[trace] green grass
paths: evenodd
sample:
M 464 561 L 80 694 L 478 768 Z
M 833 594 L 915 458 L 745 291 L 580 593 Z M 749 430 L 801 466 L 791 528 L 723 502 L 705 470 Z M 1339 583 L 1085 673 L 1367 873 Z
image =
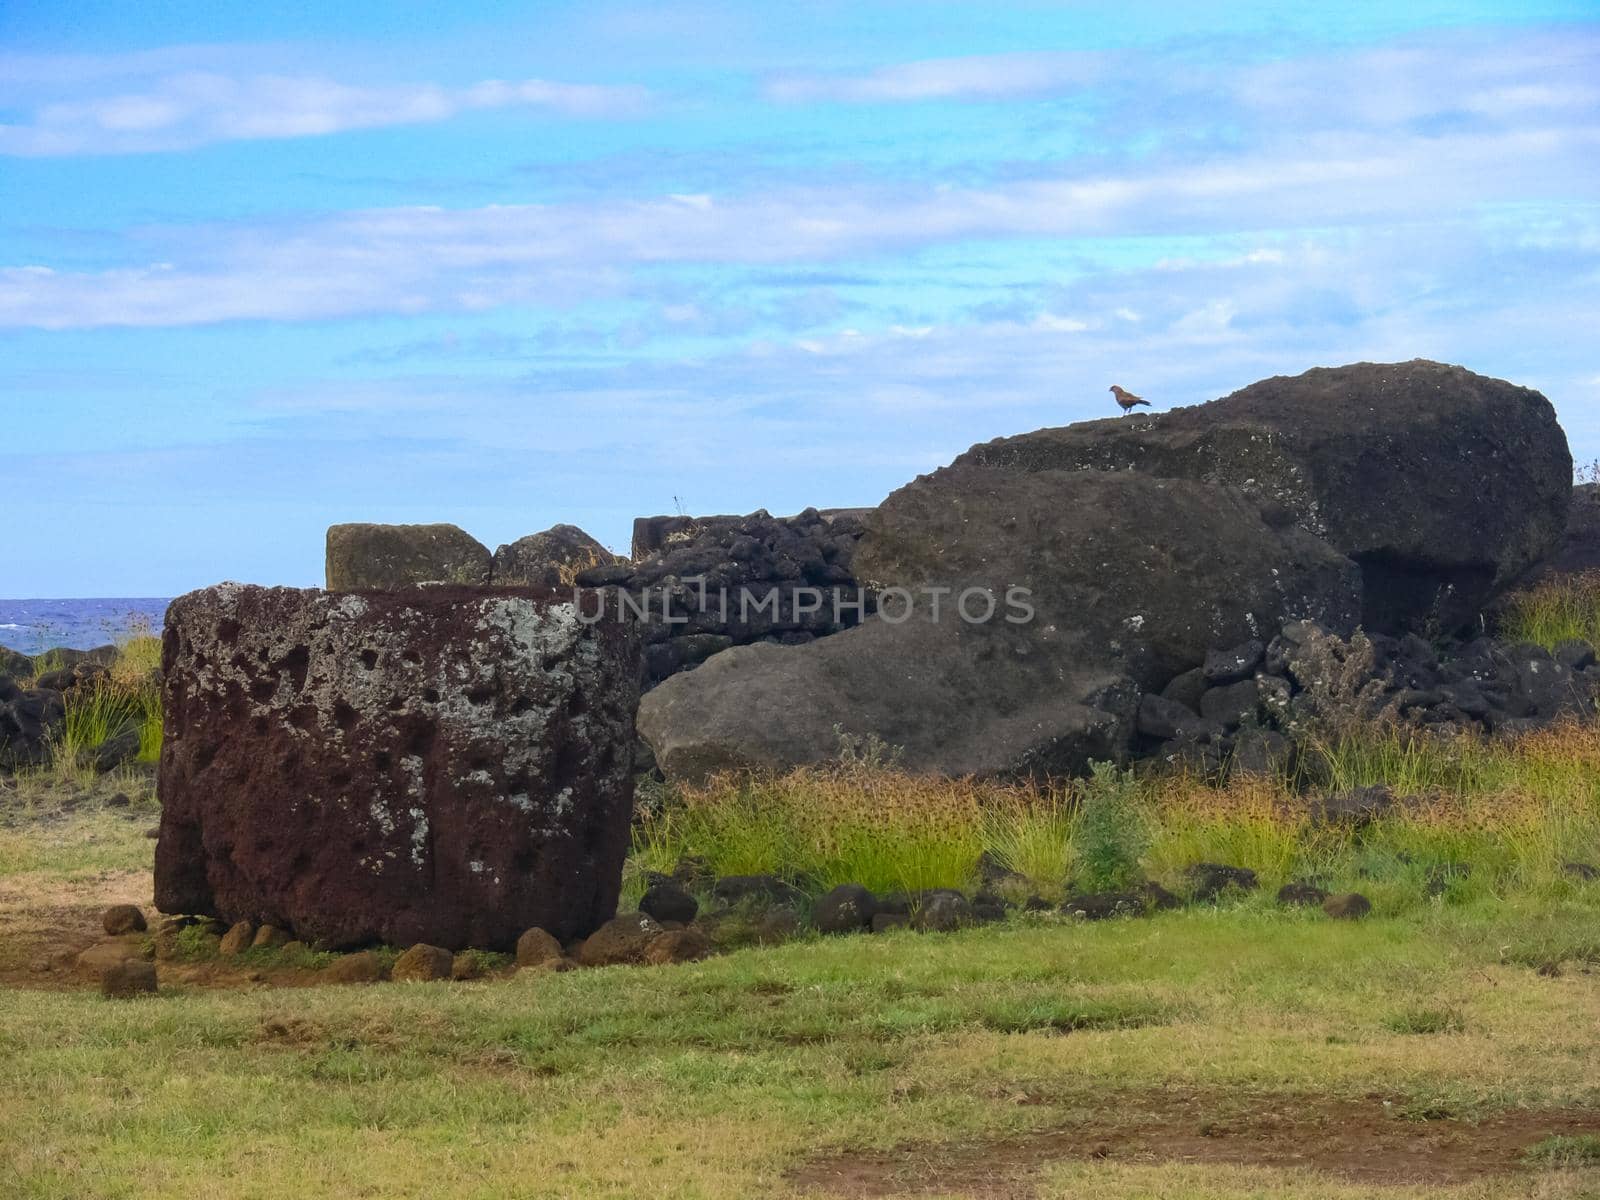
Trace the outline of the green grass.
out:
M 1499 634 L 1508 640 L 1534 643 L 1552 649 L 1564 641 L 1579 640 L 1600 647 L 1600 573 L 1558 577 L 1511 596 L 1499 621 Z
M 1351 926 L 1249 904 L 1098 925 L 1039 920 L 945 936 L 907 934 L 822 940 L 733 954 L 692 966 L 530 974 L 488 983 L 214 992 L 174 989 L 155 999 L 112 1004 L 89 992 L 12 992 L 0 1010 L 0 1193 L 36 1200 L 95 1197 L 541 1196 L 796 1197 L 783 1172 L 820 1151 L 948 1142 L 1117 1116 L 1106 1096 L 1196 1092 L 1196 1121 L 1243 1097 L 1291 1107 L 1299 1095 L 1355 1101 L 1381 1095 L 1400 1112 L 1482 1114 L 1502 1109 L 1600 1105 L 1591 1049 L 1600 992 L 1558 985 L 1500 959 L 1500 949 L 1551 925 L 1574 937 L 1600 919 L 1596 903 L 1438 909 Z M 1041 1197 L 1366 1196 L 1300 1171 L 1115 1165 L 1085 1179 L 1069 1164 L 1072 1188 L 1041 1178 Z M 1462 1023 L 1445 1038 L 1391 1025 L 1423 990 L 1448 996 Z M 1533 1161 L 1555 1169 L 1539 1195 L 1577 1198 L 1600 1177 L 1552 1141 Z M 1494 1199 L 1532 1195 L 1530 1177 L 1512 1176 L 1461 1194 Z
M 1574 1168 L 1600 1166 L 1600 1135 L 1555 1135 L 1540 1141 L 1528 1150 L 1526 1157 L 1529 1162 L 1535 1165 L 1548 1168 Z
M 1147 877 L 1180 891 L 1187 868 L 1200 861 L 1250 867 L 1268 890 L 1295 879 L 1315 878 L 1331 890 L 1364 892 L 1385 913 L 1420 904 L 1455 904 L 1528 892 L 1560 898 L 1590 888 L 1563 870 L 1571 862 L 1600 864 L 1600 725 L 1561 726 L 1508 743 L 1461 737 L 1448 742 L 1408 739 L 1395 730 L 1373 730 L 1315 744 L 1303 778 L 1239 777 L 1223 786 L 1179 775 L 1135 777 L 1103 766 L 1088 780 L 1057 789 L 925 779 L 858 765 L 795 772 L 779 778 L 723 780 L 667 798 L 639 823 L 625 896 L 636 900 L 646 871 L 670 872 L 684 858 L 701 859 L 713 874 L 773 873 L 815 890 L 851 881 L 881 892 L 927 887 L 975 888 L 983 858 L 1023 877 L 1016 890 L 1054 898 L 1069 890 L 1118 890 Z M 1306 796 L 1382 782 L 1404 801 L 1393 813 L 1359 830 L 1313 823 Z

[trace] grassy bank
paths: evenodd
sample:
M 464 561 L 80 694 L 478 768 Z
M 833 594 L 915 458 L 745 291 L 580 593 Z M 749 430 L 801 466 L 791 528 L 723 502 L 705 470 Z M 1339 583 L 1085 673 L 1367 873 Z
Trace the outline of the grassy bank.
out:
M 1454 902 L 1521 895 L 1568 899 L 1584 887 L 1572 865 L 1600 865 L 1600 725 L 1571 724 L 1509 742 L 1462 738 L 1445 742 L 1413 740 L 1393 731 L 1372 731 L 1313 746 L 1299 777 L 1243 776 L 1219 786 L 1185 775 L 1136 776 L 1103 767 L 1091 779 L 1054 789 L 917 778 L 879 767 L 848 764 L 769 779 L 728 779 L 678 793 L 639 825 L 630 887 L 637 891 L 647 870 L 669 872 L 686 859 L 700 859 L 713 874 L 775 873 L 816 890 L 854 881 L 880 892 L 979 885 L 983 868 L 1012 873 L 1004 886 L 1056 899 L 1069 890 L 1112 890 L 1144 876 L 1174 886 L 1192 863 L 1215 862 L 1252 868 L 1269 889 L 1294 880 L 1312 880 L 1331 890 L 1362 890 L 1383 912 L 1397 913 L 1442 894 Z M 1387 784 L 1405 802 L 1360 828 L 1315 820 L 1307 796 L 1371 785 Z

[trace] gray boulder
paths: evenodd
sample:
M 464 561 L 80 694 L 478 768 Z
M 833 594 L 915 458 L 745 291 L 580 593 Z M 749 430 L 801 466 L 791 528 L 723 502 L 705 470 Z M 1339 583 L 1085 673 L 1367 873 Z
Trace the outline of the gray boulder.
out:
M 960 466 L 927 475 L 895 493 L 873 515 L 854 559 L 857 576 L 880 592 L 880 612 L 856 628 L 801 646 L 753 645 L 729 649 L 649 692 L 641 706 L 640 729 L 668 777 L 695 780 L 722 769 L 781 769 L 835 758 L 843 733 L 897 746 L 907 769 L 953 774 L 1053 774 L 1080 771 L 1089 759 L 1120 757 L 1132 738 L 1141 694 L 1202 663 L 1212 646 L 1238 644 L 1293 617 L 1311 617 L 1340 629 L 1354 625 L 1360 580 L 1354 564 L 1296 525 L 1273 529 L 1240 491 L 1196 481 L 1154 478 L 1132 472 L 1044 471 L 1028 473 Z M 908 612 L 893 588 L 911 593 Z
M 423 583 L 488 584 L 493 560 L 489 550 L 454 524 L 398 525 L 352 523 L 329 526 L 326 536 L 326 584 L 329 591 L 392 590 Z
M 560 524 L 497 548 L 493 555 L 492 580 L 496 586 L 521 586 L 545 588 L 573 588 L 578 573 L 593 567 L 616 565 L 620 560 L 581 528 L 566 524 Z
M 1447 632 L 1468 624 L 1497 594 L 1562 544 L 1572 493 L 1572 459 L 1550 402 L 1538 392 L 1447 365 L 1417 360 L 1390 364 L 1363 363 L 1264 380 L 1211 403 L 1148 416 L 1090 422 L 997 440 L 971 449 L 957 463 L 1027 472 L 1082 468 L 1229 483 L 1248 494 L 1270 522 L 1296 521 L 1360 564 L 1364 579 L 1363 625 L 1371 631 L 1396 632 L 1433 626 Z

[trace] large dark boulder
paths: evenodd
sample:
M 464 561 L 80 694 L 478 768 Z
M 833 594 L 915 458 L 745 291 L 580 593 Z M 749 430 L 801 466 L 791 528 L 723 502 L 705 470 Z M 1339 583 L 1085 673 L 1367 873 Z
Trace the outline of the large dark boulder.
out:
M 0 767 L 9 768 L 39 766 L 49 761 L 52 753 L 52 737 L 65 719 L 64 698 L 60 692 L 38 688 L 22 689 L 9 677 L 0 675 Z
M 34 672 L 32 659 L 28 656 L 4 646 L 0 646 L 0 677 L 30 678 Z
M 454 524 L 398 525 L 350 523 L 330 526 L 326 536 L 326 582 L 328 590 L 391 590 L 422 583 L 448 583 L 462 585 L 484 585 L 490 581 L 492 557 L 488 549 Z
M 957 463 L 1029 472 L 1081 468 L 1230 483 L 1252 496 L 1271 520 L 1295 520 L 1359 563 L 1365 579 L 1363 621 L 1368 629 L 1390 633 L 1428 628 L 1447 632 L 1470 622 L 1495 595 L 1562 544 L 1572 492 L 1572 458 L 1553 408 L 1541 393 L 1455 367 L 1418 360 L 1391 364 L 1364 363 L 1260 381 L 1218 401 L 1162 414 L 1091 422 L 996 440 L 970 449 Z
M 492 581 L 497 586 L 521 586 L 553 589 L 560 588 L 571 589 L 579 573 L 593 567 L 616 565 L 619 559 L 578 526 L 559 524 L 549 529 L 498 547 L 493 556 Z
M 340 948 L 375 941 L 508 950 L 534 925 L 566 941 L 588 935 L 614 914 L 628 841 L 632 798 L 630 764 L 642 653 L 636 626 L 612 619 L 582 624 L 573 606 L 530 591 L 439 587 L 359 595 L 226 584 L 181 596 L 168 609 L 163 647 L 165 731 L 158 786 L 163 808 L 155 871 L 156 904 L 164 912 L 205 914 L 293 930 L 298 938 Z
M 895 593 L 881 592 L 879 613 L 856 628 L 802 646 L 750 645 L 727 650 L 650 692 L 641 705 L 640 728 L 667 776 L 693 780 L 722 769 L 780 769 L 835 758 L 842 734 L 875 738 L 901 751 L 906 768 L 952 774 L 1054 774 L 1080 770 L 1088 760 L 1124 754 L 1135 729 L 1140 694 L 1201 663 L 1214 646 L 1239 644 L 1298 615 L 1348 629 L 1358 614 L 1359 577 L 1354 565 L 1294 523 L 1273 528 L 1240 490 L 1127 472 L 995 470 L 958 465 L 922 478 L 893 494 L 872 517 L 854 559 L 855 574 L 876 589 L 905 588 L 914 595 L 909 618 Z M 972 623 L 957 610 L 965 594 L 968 617 L 984 614 L 987 594 L 995 602 L 992 618 Z M 1011 602 L 1025 591 L 1029 616 Z M 944 588 L 936 612 L 930 588 Z

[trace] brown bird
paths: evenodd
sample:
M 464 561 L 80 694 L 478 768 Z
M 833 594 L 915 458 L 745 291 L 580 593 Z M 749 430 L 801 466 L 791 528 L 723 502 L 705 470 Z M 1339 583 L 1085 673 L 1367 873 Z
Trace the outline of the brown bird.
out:
M 1116 385 L 1112 385 L 1109 390 L 1114 394 L 1116 401 L 1125 412 L 1130 412 L 1135 406 L 1142 405 L 1149 406 L 1149 402 L 1131 393 Z

